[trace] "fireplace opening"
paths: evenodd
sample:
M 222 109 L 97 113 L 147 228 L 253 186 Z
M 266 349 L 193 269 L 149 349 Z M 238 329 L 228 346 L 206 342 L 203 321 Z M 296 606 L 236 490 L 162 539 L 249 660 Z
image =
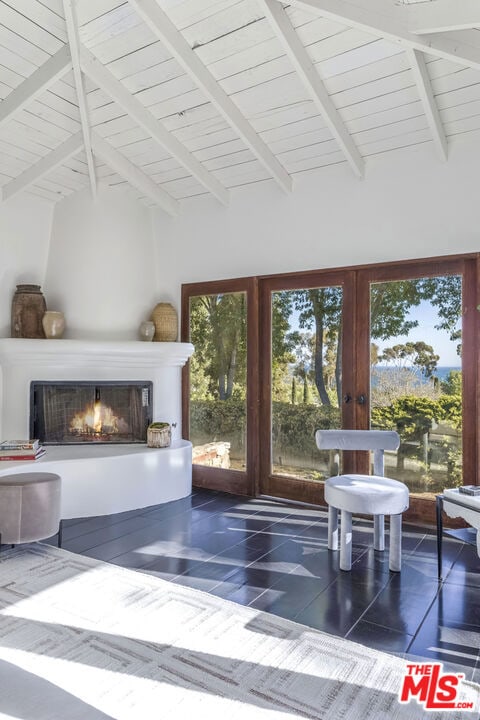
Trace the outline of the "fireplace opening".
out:
M 93 443 L 146 443 L 147 426 L 152 422 L 152 382 L 141 381 L 137 382 L 39 382 L 35 381 L 31 383 L 30 424 L 30 436 L 41 440 L 45 444 L 59 445 Z

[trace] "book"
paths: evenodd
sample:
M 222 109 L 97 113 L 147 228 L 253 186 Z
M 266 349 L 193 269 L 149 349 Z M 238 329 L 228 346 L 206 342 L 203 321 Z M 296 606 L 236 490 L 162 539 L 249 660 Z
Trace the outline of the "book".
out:
M 0 461 L 34 461 L 40 458 L 45 455 L 45 448 L 39 448 L 36 452 L 32 453 L 25 452 L 20 454 L 16 453 L 0 452 Z
M 465 486 L 460 486 L 459 488 L 459 492 L 463 494 L 470 495 L 480 495 L 480 486 L 472 485 L 467 485 Z
M 40 442 L 37 438 L 32 440 L 8 440 L 0 441 L 0 451 L 21 450 L 37 450 L 40 446 Z
M 39 451 L 44 449 L 40 446 L 34 449 L 25 448 L 19 449 L 6 449 L 0 448 L 0 457 L 4 455 L 12 455 L 16 456 L 29 455 L 35 456 Z

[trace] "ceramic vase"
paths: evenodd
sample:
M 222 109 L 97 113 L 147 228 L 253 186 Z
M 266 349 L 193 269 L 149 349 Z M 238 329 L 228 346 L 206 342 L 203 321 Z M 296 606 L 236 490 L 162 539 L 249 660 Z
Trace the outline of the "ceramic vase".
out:
M 46 311 L 43 316 L 42 323 L 46 339 L 58 339 L 62 337 L 65 329 L 65 318 L 63 313 L 58 311 Z
M 153 321 L 144 321 L 140 324 L 139 331 L 139 339 L 143 341 L 152 341 L 155 333 L 155 325 Z

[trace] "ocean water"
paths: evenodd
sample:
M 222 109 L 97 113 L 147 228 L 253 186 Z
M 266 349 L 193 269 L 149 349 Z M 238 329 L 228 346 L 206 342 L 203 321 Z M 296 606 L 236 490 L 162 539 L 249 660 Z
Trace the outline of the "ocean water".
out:
M 434 375 L 441 381 L 445 380 L 450 372 L 455 370 L 456 371 L 461 371 L 461 366 L 440 366 L 435 369 Z
M 450 372 L 454 370 L 459 371 L 461 370 L 461 366 L 438 366 L 434 372 L 433 376 L 438 378 L 439 382 L 446 380 Z M 395 369 L 390 367 L 377 365 L 374 370 L 378 373 L 388 373 L 394 371 Z M 431 379 L 425 378 L 423 374 L 420 369 L 416 368 L 409 368 L 414 370 L 415 374 L 420 378 L 418 379 L 423 379 L 427 383 L 431 382 Z

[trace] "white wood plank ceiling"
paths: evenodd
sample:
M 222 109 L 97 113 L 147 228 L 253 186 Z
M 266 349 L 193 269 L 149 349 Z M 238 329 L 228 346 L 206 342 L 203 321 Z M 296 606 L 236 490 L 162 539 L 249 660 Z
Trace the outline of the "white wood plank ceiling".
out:
M 451 137 L 480 131 L 480 0 L 292 0 L 288 5 L 278 0 L 0 0 L 0 183 L 3 202 L 22 190 L 55 201 L 88 186 L 95 197 L 98 185 L 123 185 L 149 205 L 157 205 L 173 216 L 182 210 L 182 199 L 208 193 L 227 206 L 231 189 L 251 183 L 274 181 L 283 192 L 293 192 L 296 175 L 339 162 L 360 178 L 367 172 L 369 157 L 424 143 L 433 144 L 432 162 L 447 161 Z

